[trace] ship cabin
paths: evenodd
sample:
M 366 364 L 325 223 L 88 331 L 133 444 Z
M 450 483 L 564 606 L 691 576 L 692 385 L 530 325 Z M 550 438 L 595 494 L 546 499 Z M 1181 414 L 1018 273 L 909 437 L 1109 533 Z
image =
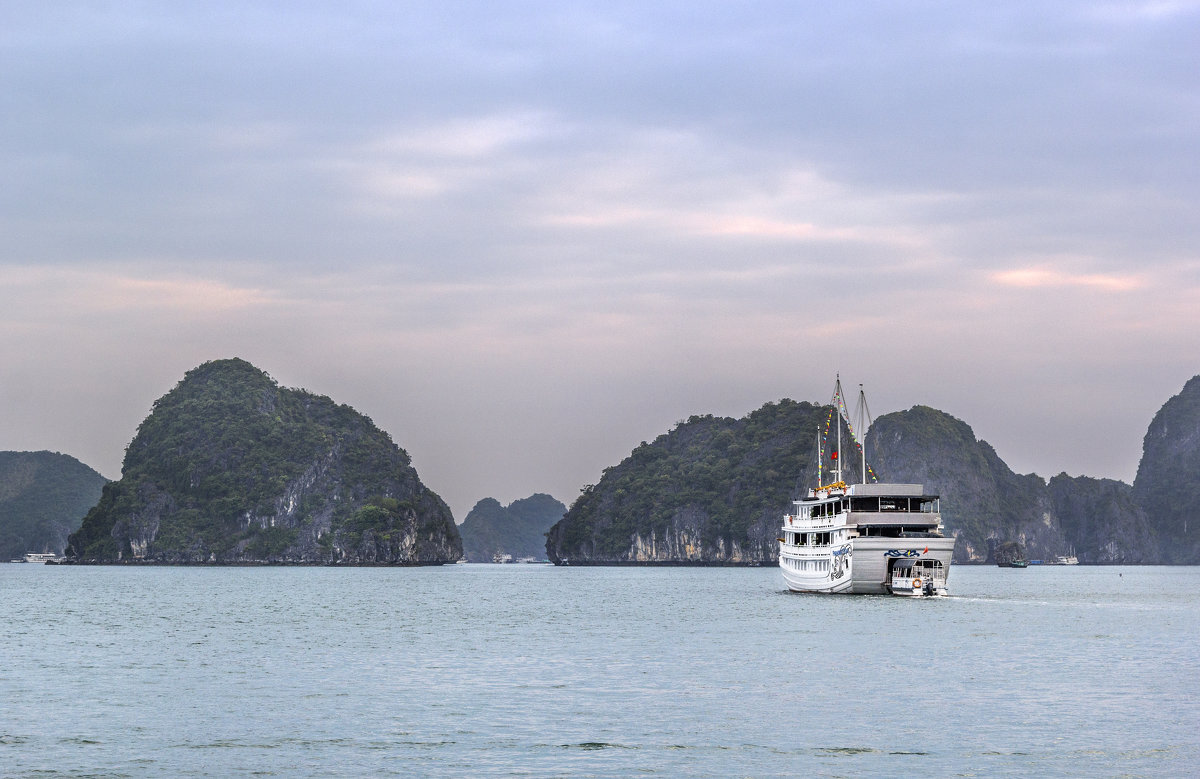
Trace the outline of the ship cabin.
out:
M 942 526 L 939 496 L 926 494 L 921 484 L 875 483 L 850 485 L 842 501 L 847 511 L 846 524 L 856 528 L 858 537 L 882 537 L 905 538 L 942 537 Z
M 790 547 L 789 551 L 801 554 L 828 552 L 833 547 L 839 547 L 850 539 L 850 532 L 845 523 L 845 503 L 830 498 L 844 494 L 846 487 L 842 482 L 810 491 L 809 497 L 793 501 L 794 512 L 786 515 L 781 542 Z M 834 554 L 845 553 L 840 551 Z

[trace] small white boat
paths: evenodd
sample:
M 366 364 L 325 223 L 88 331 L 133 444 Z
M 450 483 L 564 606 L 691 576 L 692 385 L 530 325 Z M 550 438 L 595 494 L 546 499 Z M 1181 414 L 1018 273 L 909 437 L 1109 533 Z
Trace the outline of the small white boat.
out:
M 29 563 L 36 563 L 40 564 L 53 563 L 57 562 L 59 558 L 55 553 L 43 553 L 29 552 L 24 555 L 24 562 Z
M 1078 560 L 1074 553 L 1073 547 L 1068 555 L 1057 555 L 1053 561 L 1050 561 L 1050 564 L 1061 565 L 1078 565 Z
M 891 571 L 888 589 L 891 594 L 899 596 L 944 596 L 948 594 L 945 567 L 937 560 L 919 559 L 897 561 Z

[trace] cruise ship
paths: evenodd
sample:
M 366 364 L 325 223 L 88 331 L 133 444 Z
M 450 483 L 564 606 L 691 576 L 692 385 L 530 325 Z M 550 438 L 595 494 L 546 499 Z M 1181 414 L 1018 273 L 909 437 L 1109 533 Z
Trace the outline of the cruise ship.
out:
M 818 486 L 808 490 L 806 495 L 794 501 L 791 512 L 785 514 L 779 541 L 779 564 L 788 589 L 797 592 L 880 594 L 907 596 L 948 595 L 947 583 L 955 539 L 944 534 L 940 510 L 940 497 L 915 484 L 866 482 L 871 472 L 866 463 L 863 436 L 869 421 L 865 398 L 860 387 L 857 433 L 846 412 L 839 376 L 835 389 L 832 414 L 838 414 L 837 443 L 828 458 L 834 463 L 831 483 L 821 484 L 825 454 L 825 437 L 818 433 Z M 847 425 L 862 456 L 863 483 L 848 485 L 843 481 L 840 461 L 842 421 Z

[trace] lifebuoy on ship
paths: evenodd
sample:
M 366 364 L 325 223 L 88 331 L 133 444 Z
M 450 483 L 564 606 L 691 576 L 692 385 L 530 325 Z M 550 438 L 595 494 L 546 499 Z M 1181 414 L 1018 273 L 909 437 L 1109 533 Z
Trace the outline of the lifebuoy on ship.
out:
M 921 582 L 920 578 L 914 578 L 912 582 L 912 587 L 915 589 L 919 589 L 921 585 Z

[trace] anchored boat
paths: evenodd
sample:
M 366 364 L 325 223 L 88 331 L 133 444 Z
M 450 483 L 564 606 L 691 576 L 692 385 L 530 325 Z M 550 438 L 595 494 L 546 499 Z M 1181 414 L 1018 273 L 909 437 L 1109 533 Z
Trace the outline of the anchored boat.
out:
M 818 485 L 793 502 L 793 510 L 784 516 L 779 551 L 779 564 L 788 589 L 799 592 L 886 594 L 905 596 L 945 595 L 955 539 L 944 535 L 938 495 L 928 494 L 920 484 L 867 482 L 875 477 L 866 464 L 864 440 L 870 421 L 865 396 L 860 386 L 857 433 L 844 404 L 839 376 L 835 387 L 833 405 L 838 418 L 836 448 L 829 454 L 833 465 L 833 481 L 823 484 L 826 437 L 818 431 Z M 846 424 L 862 458 L 863 483 L 850 485 L 844 483 L 840 458 L 842 422 Z

